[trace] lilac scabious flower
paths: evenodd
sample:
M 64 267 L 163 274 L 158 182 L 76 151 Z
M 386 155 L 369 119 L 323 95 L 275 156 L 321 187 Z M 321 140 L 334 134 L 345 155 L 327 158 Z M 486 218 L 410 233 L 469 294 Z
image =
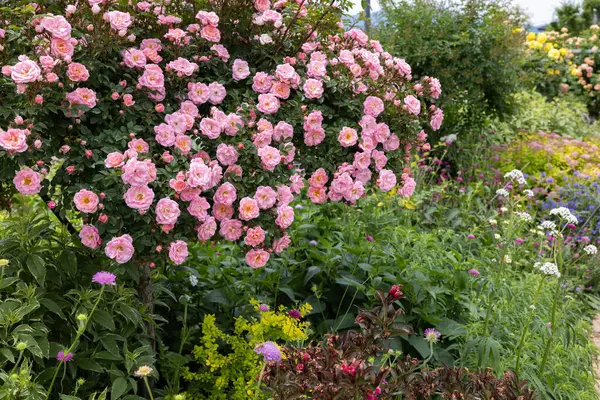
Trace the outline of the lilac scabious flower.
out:
M 254 350 L 256 353 L 263 356 L 266 362 L 275 361 L 280 361 L 282 357 L 281 351 L 277 345 L 273 342 L 270 341 L 257 345 Z
M 93 275 L 92 282 L 94 282 L 104 286 L 105 285 L 112 285 L 112 286 L 116 285 L 116 275 L 106 271 L 100 271 Z
M 270 308 L 269 307 L 268 305 L 264 304 L 260 304 L 258 308 L 259 311 L 264 312 L 268 312 Z
M 441 335 L 438 331 L 433 328 L 429 328 L 424 331 L 424 336 L 426 341 L 432 344 L 434 344 L 438 342 Z
M 295 319 L 301 319 L 302 317 L 301 313 L 296 309 L 292 309 L 292 310 L 288 312 L 288 316 Z
M 62 349 L 61 351 L 59 351 L 56 357 L 58 361 L 66 363 L 70 361 L 73 357 L 73 353 L 71 352 L 70 351 L 67 355 Z
M 374 238 L 370 235 L 366 235 L 365 237 L 367 241 L 368 240 L 370 242 L 374 242 Z
M 467 272 L 471 275 L 476 277 L 480 275 L 479 271 L 476 269 L 471 269 Z
M 471 234 L 470 234 L 466 237 L 469 239 L 475 239 L 475 235 Z

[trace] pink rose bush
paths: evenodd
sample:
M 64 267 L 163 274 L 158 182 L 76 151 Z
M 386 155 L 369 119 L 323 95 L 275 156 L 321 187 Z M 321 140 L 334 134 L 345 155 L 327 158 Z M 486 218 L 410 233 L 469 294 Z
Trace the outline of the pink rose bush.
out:
M 187 262 L 189 245 L 219 240 L 235 242 L 245 249 L 247 264 L 254 269 L 265 266 L 273 252 L 280 253 L 292 244 L 287 231 L 294 223 L 294 202 L 305 195 L 317 205 L 328 201 L 354 203 L 373 189 L 387 192 L 399 185 L 398 195 L 409 197 L 414 190 L 414 180 L 402 170 L 412 151 L 425 148 L 425 130 L 439 130 L 444 112 L 431 102 L 442 93 L 437 78 L 413 79 L 408 63 L 388 53 L 359 29 L 343 30 L 340 21 L 341 11 L 323 2 L 282 2 L 238 0 L 192 13 L 192 9 L 162 2 L 143 2 L 134 7 L 110 2 L 83 2 L 67 10 L 66 3 L 11 24 L 21 27 L 6 34 L 34 38 L 36 42 L 6 41 L 5 64 L 2 69 L 2 90 L 8 91 L 6 106 L 20 111 L 0 126 L 0 185 L 10 185 L 23 195 L 39 194 L 55 205 L 54 212 L 74 210 L 86 219 L 79 238 L 90 249 L 103 249 L 107 257 L 118 263 L 161 259 L 179 265 Z M 318 13 L 327 13 L 316 28 Z

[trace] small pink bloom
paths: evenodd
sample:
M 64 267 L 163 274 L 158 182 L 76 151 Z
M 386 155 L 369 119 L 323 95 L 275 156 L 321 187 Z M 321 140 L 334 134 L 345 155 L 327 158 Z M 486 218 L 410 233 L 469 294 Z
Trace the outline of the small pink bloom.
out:
M 256 227 L 248 229 L 244 242 L 245 244 L 250 246 L 255 247 L 259 245 L 264 242 L 265 238 L 265 231 L 259 226 Z
M 421 110 L 421 104 L 419 100 L 415 97 L 411 95 L 409 95 L 404 98 L 404 103 L 408 112 L 411 114 L 415 115 L 419 115 Z
M 157 202 L 156 209 L 156 222 L 161 225 L 174 225 L 181 214 L 178 203 L 168 198 L 162 198 Z
M 258 98 L 260 103 L 257 105 L 257 109 L 261 112 L 267 114 L 276 114 L 280 107 L 280 103 L 278 98 L 271 94 L 260 94 Z
M 238 212 L 239 210 L 239 216 L 241 220 L 247 221 L 258 217 L 260 212 L 257 201 L 252 198 L 248 197 L 244 197 L 240 202 Z
M 251 267 L 255 269 L 260 268 L 265 266 L 269 259 L 270 255 L 267 251 L 260 249 L 253 249 L 247 252 L 245 257 L 247 264 Z
M 232 69 L 233 79 L 237 81 L 247 78 L 250 74 L 250 72 L 249 67 L 247 62 L 240 59 L 236 59 L 233 63 Z
M 240 220 L 234 219 L 228 219 L 221 222 L 221 226 L 219 232 L 220 235 L 227 240 L 232 241 L 236 241 L 241 237 L 242 233 L 242 224 Z
M 181 240 L 176 240 L 170 244 L 169 249 L 169 257 L 171 261 L 178 265 L 183 264 L 188 256 L 188 247 L 187 243 Z
M 369 115 L 376 118 L 378 116 L 384 111 L 384 103 L 379 97 L 370 96 L 365 99 L 364 105 L 364 114 Z
M 131 186 L 127 191 L 124 196 L 125 201 L 127 205 L 131 208 L 136 209 L 140 211 L 145 211 L 149 209 L 152 204 L 154 197 L 154 191 L 147 186 Z
M 76 207 L 80 212 L 87 213 L 94 213 L 97 211 L 99 203 L 99 199 L 97 195 L 93 192 L 89 190 L 83 189 L 75 194 L 74 198 L 74 202 Z
M 94 249 L 98 248 L 101 245 L 102 241 L 99 235 L 98 229 L 92 225 L 83 225 L 83 226 L 79 234 L 82 244 L 89 248 Z
M 41 189 L 42 176 L 38 172 L 34 171 L 30 168 L 26 168 L 17 172 L 13 180 L 14 185 L 19 192 L 24 195 L 31 195 L 39 193 Z
M 122 264 L 128 262 L 132 257 L 134 253 L 133 240 L 131 236 L 125 233 L 123 236 L 117 237 L 112 238 L 106 245 L 105 249 L 105 253 L 109 258 L 114 260 L 118 263 Z
M 384 169 L 380 171 L 379 176 L 376 183 L 383 192 L 387 192 L 391 190 L 395 186 L 397 181 L 395 174 L 390 170 L 386 170 Z

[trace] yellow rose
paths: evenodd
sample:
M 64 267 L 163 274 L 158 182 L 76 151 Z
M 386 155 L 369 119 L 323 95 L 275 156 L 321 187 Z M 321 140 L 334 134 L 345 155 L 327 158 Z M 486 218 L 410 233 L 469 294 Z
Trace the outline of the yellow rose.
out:
M 560 48 L 559 51 L 562 56 L 566 55 L 568 53 L 568 49 L 563 47 L 564 48 Z
M 534 41 L 536 38 L 536 34 L 533 32 L 529 32 L 527 36 L 526 35 L 526 40 L 529 41 Z
M 544 32 L 537 34 L 537 42 L 541 43 L 542 44 L 546 42 L 547 41 L 547 37 L 546 33 L 542 33 Z
M 512 32 L 514 33 L 518 33 L 522 32 L 522 29 L 520 28 L 513 28 Z
M 561 56 L 560 51 L 557 50 L 553 48 L 554 49 L 549 50 L 547 54 L 549 55 L 547 56 L 553 59 L 558 60 L 560 57 Z

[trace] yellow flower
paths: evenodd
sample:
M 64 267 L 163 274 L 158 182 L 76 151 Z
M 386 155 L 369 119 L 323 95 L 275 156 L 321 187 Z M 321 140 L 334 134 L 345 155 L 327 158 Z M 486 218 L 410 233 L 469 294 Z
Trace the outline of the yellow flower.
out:
M 538 50 L 542 49 L 543 46 L 542 43 L 536 41 L 535 43 L 534 41 L 534 48 Z
M 380 202 L 376 205 L 379 207 L 383 206 L 383 202 Z
M 558 70 L 554 70 L 554 74 L 556 75 L 560 75 L 561 73 L 561 71 L 557 69 Z
M 544 51 L 549 52 L 553 47 L 551 43 L 546 43 L 544 46 Z
M 0 267 L 3 267 L 8 265 L 9 263 L 10 262 L 6 259 L 0 259 Z
M 559 51 L 562 56 L 565 56 L 568 52 L 569 50 L 568 49 L 563 47 L 564 48 L 560 48 Z
M 552 48 L 552 49 L 548 51 L 548 57 L 552 58 L 553 59 L 557 60 L 559 59 L 561 55 L 559 50 Z
M 526 35 L 526 40 L 530 42 L 535 40 L 536 38 L 536 33 L 532 32 L 529 32 L 527 36 Z
M 542 33 L 544 32 L 537 34 L 537 42 L 541 43 L 542 44 L 546 42 L 547 41 L 547 37 L 546 33 Z
M 522 29 L 520 28 L 513 28 L 512 32 L 514 33 L 518 33 L 522 32 Z

